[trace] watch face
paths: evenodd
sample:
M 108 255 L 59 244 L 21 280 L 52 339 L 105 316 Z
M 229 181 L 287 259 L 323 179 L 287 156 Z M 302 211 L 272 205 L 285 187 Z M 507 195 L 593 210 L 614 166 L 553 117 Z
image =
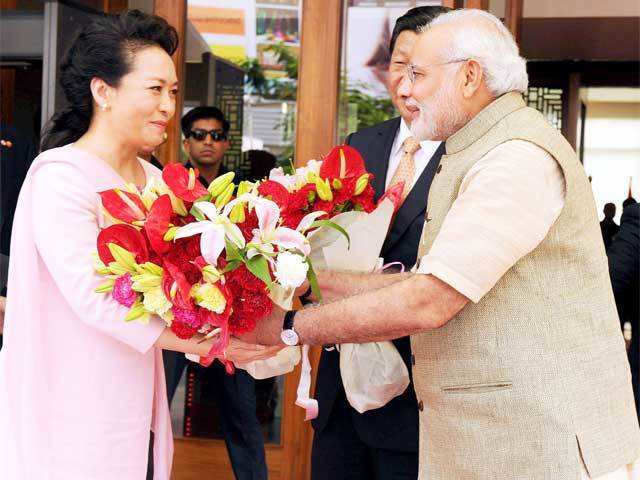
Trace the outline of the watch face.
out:
M 286 329 L 288 330 L 283 330 L 281 333 L 281 338 L 283 342 L 287 345 L 292 346 L 294 346 L 298 344 L 299 338 L 297 334 L 294 330 L 290 329 Z

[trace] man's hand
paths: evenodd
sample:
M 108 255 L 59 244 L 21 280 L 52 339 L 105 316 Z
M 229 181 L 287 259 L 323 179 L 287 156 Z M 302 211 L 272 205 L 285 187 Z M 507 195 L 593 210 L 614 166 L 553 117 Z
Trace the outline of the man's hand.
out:
M 6 304 L 6 297 L 0 296 L 0 334 L 4 333 L 3 332 L 4 323 L 4 319 Z
M 281 339 L 281 335 L 284 319 L 285 311 L 274 305 L 272 313 L 268 316 L 258 321 L 255 330 L 239 337 L 245 342 L 262 345 L 284 345 Z
M 224 358 L 235 363 L 244 364 L 260 360 L 265 360 L 276 355 L 285 346 L 272 346 L 266 347 L 262 345 L 251 344 L 233 337 L 232 337 L 225 351 Z

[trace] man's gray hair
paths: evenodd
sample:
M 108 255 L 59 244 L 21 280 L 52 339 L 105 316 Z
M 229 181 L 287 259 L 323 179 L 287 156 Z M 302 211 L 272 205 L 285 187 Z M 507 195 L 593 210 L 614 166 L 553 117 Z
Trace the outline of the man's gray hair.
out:
M 459 9 L 440 15 L 428 24 L 420 29 L 422 33 L 438 25 L 460 25 L 455 30 L 451 43 L 443 53 L 443 62 L 470 59 L 474 59 L 479 62 L 482 67 L 487 85 L 490 91 L 496 98 L 510 91 L 526 92 L 528 85 L 528 75 L 526 69 L 526 60 L 520 56 L 518 47 L 512 35 L 499 19 L 485 11 L 473 9 Z

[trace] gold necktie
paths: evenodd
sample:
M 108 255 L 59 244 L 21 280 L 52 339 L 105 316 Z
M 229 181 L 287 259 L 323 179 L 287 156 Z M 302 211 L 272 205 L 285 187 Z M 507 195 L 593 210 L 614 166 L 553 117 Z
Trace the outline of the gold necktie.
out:
M 403 202 L 409 193 L 412 187 L 415 171 L 414 153 L 420 149 L 420 143 L 412 137 L 408 137 L 403 143 L 403 151 L 404 153 L 389 185 L 390 187 L 395 185 L 400 182 L 405 181 L 402 199 Z

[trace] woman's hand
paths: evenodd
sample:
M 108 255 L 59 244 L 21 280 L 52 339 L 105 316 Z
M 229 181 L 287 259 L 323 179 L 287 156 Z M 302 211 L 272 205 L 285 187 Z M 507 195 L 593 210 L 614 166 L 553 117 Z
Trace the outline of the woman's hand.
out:
M 231 337 L 230 342 L 225 351 L 225 358 L 235 364 L 244 364 L 259 360 L 265 360 L 274 356 L 286 346 L 281 345 L 275 346 L 254 345 L 256 344 L 247 343 L 235 337 Z
M 243 341 L 235 337 L 231 337 L 228 345 L 225 350 L 223 355 L 215 356 L 218 358 L 230 361 L 236 364 L 244 364 L 259 360 L 264 360 L 275 356 L 278 352 L 284 348 L 284 345 L 272 346 L 268 347 L 263 345 L 259 345 Z M 202 343 L 203 348 L 208 352 L 216 339 L 215 337 Z M 206 353 L 200 355 L 206 357 Z

